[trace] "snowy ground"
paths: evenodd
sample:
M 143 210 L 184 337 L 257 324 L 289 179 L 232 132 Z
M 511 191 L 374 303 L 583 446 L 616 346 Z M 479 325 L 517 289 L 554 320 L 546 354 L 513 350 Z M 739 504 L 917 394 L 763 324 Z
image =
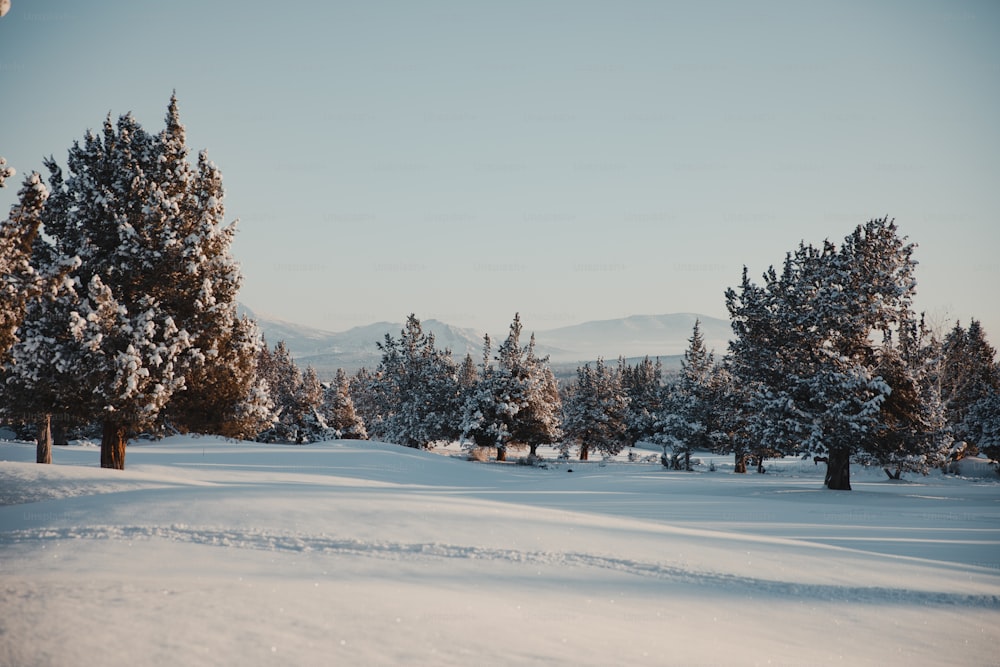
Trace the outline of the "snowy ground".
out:
M 821 466 L 796 461 L 773 463 L 767 475 L 733 475 L 720 458 L 716 472 L 672 473 L 652 464 L 568 464 L 543 468 L 476 464 L 437 454 L 366 442 L 336 442 L 297 447 L 225 442 L 214 438 L 176 438 L 129 446 L 126 471 L 101 471 L 96 447 L 55 448 L 53 466 L 35 465 L 33 445 L 0 442 L 0 665 L 85 665 L 213 664 L 268 665 L 641 665 L 698 664 L 995 665 L 1000 647 L 1000 484 L 998 478 L 962 479 L 938 474 L 890 483 L 880 471 L 854 471 L 854 492 L 823 491 Z

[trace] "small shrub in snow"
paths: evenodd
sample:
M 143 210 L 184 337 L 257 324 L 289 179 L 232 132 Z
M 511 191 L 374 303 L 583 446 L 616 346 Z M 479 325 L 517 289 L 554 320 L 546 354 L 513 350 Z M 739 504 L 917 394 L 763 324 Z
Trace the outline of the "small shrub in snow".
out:
M 491 457 L 491 448 L 487 447 L 473 447 L 468 449 L 468 460 L 479 462 L 488 462 Z

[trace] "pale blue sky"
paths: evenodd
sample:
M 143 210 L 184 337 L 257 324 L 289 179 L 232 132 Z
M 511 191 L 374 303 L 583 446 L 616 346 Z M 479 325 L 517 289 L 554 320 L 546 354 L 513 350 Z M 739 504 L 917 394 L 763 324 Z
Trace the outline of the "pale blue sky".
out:
M 0 24 L 0 152 L 23 175 L 50 153 L 63 163 L 70 143 L 105 118 L 131 110 L 148 130 L 159 130 L 170 93 L 176 88 L 191 147 L 207 149 L 224 174 L 228 217 L 242 219 L 235 251 L 245 272 L 242 300 L 257 311 L 331 330 L 416 314 L 500 333 L 518 309 L 529 330 L 642 313 L 697 312 L 725 318 L 723 291 L 738 282 L 743 263 L 757 276 L 801 241 L 839 240 L 868 219 L 888 213 L 918 246 L 918 305 L 936 320 L 981 318 L 994 345 L 1000 343 L 1000 93 L 1000 3 L 992 2 L 391 2 L 175 2 L 16 0 Z M 0 193 L 3 211 L 12 203 L 17 183 Z

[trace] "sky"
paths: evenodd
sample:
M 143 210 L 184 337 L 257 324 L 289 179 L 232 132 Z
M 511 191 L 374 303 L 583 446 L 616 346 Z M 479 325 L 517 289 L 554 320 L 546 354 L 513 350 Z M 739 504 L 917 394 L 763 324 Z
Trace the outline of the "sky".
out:
M 21 177 L 51 155 L 64 165 L 68 147 L 106 118 L 131 111 L 149 132 L 161 129 L 170 94 L 176 91 L 193 156 L 203 148 L 224 173 L 227 217 L 241 220 L 233 251 L 244 269 L 241 301 L 259 313 L 335 332 L 378 321 L 402 321 L 408 313 L 502 334 L 516 311 L 530 331 L 637 314 L 692 312 L 726 318 L 724 290 L 738 284 L 744 264 L 756 277 L 802 242 L 840 241 L 858 225 L 888 214 L 917 248 L 917 306 L 936 327 L 979 318 L 995 346 L 1000 344 L 1000 91 L 1000 2 L 980 2 L 561 2 L 175 2 L 15 0 L 0 22 L 0 152 L 20 174 L 0 194 L 0 211 L 10 208 Z

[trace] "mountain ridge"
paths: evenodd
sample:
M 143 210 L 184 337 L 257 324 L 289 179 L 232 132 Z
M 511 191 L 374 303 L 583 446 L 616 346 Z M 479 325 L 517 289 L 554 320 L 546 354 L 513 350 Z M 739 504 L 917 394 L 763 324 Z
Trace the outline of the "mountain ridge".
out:
M 622 357 L 630 359 L 645 357 L 677 360 L 687 348 L 695 320 L 699 321 L 706 345 L 720 356 L 725 352 L 730 333 L 729 321 L 695 313 L 674 313 L 658 315 L 634 315 L 623 318 L 590 321 L 546 330 L 534 330 L 537 354 L 550 357 L 553 366 L 570 368 L 602 358 L 612 360 Z M 404 327 L 403 323 L 379 322 L 357 326 L 338 333 L 282 320 L 253 310 L 240 303 L 240 313 L 256 320 L 268 344 L 273 345 L 282 339 L 299 366 L 313 366 L 322 379 L 332 377 L 338 367 L 353 372 L 362 367 L 375 368 L 381 357 L 377 345 L 388 334 L 396 338 Z M 475 329 L 459 327 L 434 319 L 420 320 L 424 331 L 434 335 L 438 347 L 450 349 L 457 360 L 470 353 L 477 362 L 482 352 L 484 332 Z M 501 335 L 490 334 L 494 344 L 498 346 L 507 335 L 505 330 Z M 533 332 L 527 325 L 523 333 L 527 336 Z

